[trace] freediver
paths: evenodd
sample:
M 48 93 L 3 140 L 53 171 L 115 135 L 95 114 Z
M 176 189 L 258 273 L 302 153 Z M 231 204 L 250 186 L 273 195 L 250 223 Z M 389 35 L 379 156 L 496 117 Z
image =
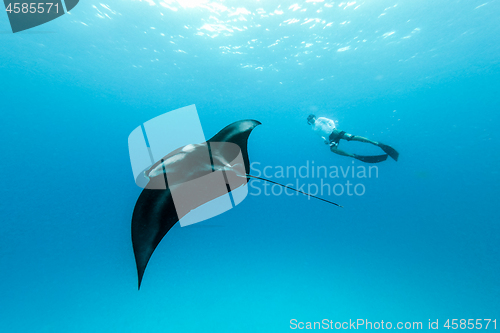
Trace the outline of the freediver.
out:
M 376 142 L 360 136 L 353 135 L 337 129 L 333 120 L 323 117 L 316 118 L 315 114 L 310 114 L 307 118 L 307 123 L 312 126 L 313 131 L 317 134 L 324 140 L 325 144 L 329 145 L 332 152 L 343 156 L 353 157 L 354 158 L 367 163 L 378 163 L 386 160 L 389 155 L 392 158 L 397 161 L 400 154 L 393 148 L 380 142 Z M 386 153 L 382 155 L 365 156 L 348 153 L 338 148 L 341 139 L 348 141 L 355 141 L 372 144 L 381 148 Z

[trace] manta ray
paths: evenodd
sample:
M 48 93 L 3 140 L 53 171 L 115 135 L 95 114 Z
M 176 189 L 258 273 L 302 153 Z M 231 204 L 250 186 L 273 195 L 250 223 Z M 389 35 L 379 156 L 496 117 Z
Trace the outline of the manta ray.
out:
M 224 128 L 208 141 L 198 144 L 191 144 L 174 150 L 144 172 L 149 181 L 138 198 L 132 216 L 132 240 L 138 275 L 138 288 L 140 288 L 145 269 L 154 251 L 162 239 L 176 223 L 192 210 L 219 197 L 245 185 L 250 178 L 267 181 L 293 190 L 340 207 L 340 205 L 270 180 L 256 176 L 250 175 L 250 165 L 247 146 L 249 136 L 255 127 L 262 124 L 256 120 L 242 120 L 232 123 Z M 223 179 L 225 186 L 217 186 L 216 180 Z

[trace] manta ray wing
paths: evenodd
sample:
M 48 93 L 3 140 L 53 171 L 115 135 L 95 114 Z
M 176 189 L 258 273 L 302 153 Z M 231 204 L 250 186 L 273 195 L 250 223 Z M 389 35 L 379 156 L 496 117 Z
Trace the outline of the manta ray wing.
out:
M 228 142 L 236 144 L 240 147 L 245 166 L 245 170 L 248 175 L 250 172 L 250 166 L 247 146 L 248 138 L 251 132 L 256 126 L 261 125 L 260 121 L 252 120 L 241 120 L 233 123 L 227 126 L 220 131 L 213 137 L 208 141 L 209 143 L 214 142 Z M 233 160 L 235 156 L 227 156 L 226 158 Z M 220 151 L 217 151 L 216 154 L 220 154 L 224 155 L 224 152 Z
M 144 189 L 140 195 L 135 206 L 132 218 L 132 240 L 138 275 L 138 286 L 140 290 L 143 275 L 150 257 L 162 239 L 166 234 L 179 220 L 170 191 L 170 189 L 162 190 L 158 190 Z

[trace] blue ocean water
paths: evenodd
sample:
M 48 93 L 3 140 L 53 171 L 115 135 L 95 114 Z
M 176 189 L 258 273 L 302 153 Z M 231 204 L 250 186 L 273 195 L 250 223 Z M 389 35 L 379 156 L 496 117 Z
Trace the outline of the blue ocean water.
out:
M 302 322 L 365 320 L 373 322 L 423 322 L 423 330 L 438 319 L 441 331 L 447 319 L 493 319 L 500 321 L 500 229 L 497 209 L 499 189 L 500 53 L 499 1 L 398 1 L 306 2 L 184 0 L 100 2 L 91 0 L 79 3 L 70 13 L 41 26 L 12 35 L 6 13 L 0 15 L 0 78 L 2 104 L 0 213 L 2 229 L 0 235 L 0 325 L 2 332 L 292 332 L 291 320 Z M 265 195 L 263 184 L 252 180 L 249 196 L 234 209 L 192 227 L 173 227 L 153 254 L 139 292 L 130 235 L 131 214 L 141 189 L 134 184 L 127 147 L 127 135 L 143 122 L 169 111 L 195 103 L 207 139 L 232 121 L 250 118 L 263 122 L 249 137 L 249 154 L 256 173 L 267 169 L 272 180 L 307 186 L 313 184 L 362 184 L 363 194 L 320 195 L 342 205 L 343 209 L 300 195 Z M 395 146 L 401 158 L 377 164 L 377 177 L 280 177 L 279 167 L 324 166 L 359 170 L 368 165 L 332 154 L 305 122 L 310 113 L 336 120 L 340 129 Z M 372 146 L 341 142 L 343 148 L 361 153 L 380 153 Z

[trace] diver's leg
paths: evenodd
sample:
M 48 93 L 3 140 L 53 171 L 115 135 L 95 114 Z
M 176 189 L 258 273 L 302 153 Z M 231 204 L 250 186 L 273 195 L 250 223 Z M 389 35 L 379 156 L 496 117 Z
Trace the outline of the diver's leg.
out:
M 334 153 L 344 156 L 350 157 L 354 157 L 354 154 L 351 154 L 342 150 L 338 149 L 339 148 L 335 145 L 331 145 L 330 148 L 330 150 Z
M 363 137 L 357 136 L 351 136 L 350 138 L 346 137 L 350 134 L 346 134 L 345 133 L 344 138 L 349 141 L 356 141 L 373 144 L 379 147 L 387 154 L 396 161 L 398 160 L 399 154 L 395 149 L 389 146 L 382 143 L 373 141 Z
M 337 146 L 333 145 L 331 147 L 330 145 L 330 150 L 335 153 L 340 155 L 354 158 L 367 163 L 378 163 L 386 160 L 388 155 L 387 154 L 374 156 L 364 156 L 348 153 L 344 151 L 337 148 Z
M 364 156 L 348 153 L 342 150 L 338 149 L 337 145 L 330 145 L 330 150 L 335 153 L 340 155 L 354 158 L 367 163 L 378 163 L 386 160 L 388 155 L 386 154 L 382 155 L 370 156 Z
M 356 136 L 346 133 L 343 135 L 343 139 L 347 140 L 348 141 L 355 141 L 373 144 L 379 147 L 387 154 L 396 161 L 398 160 L 399 154 L 395 149 L 389 146 L 379 142 L 376 142 L 360 136 Z
M 366 138 L 365 137 L 357 136 L 351 134 L 345 133 L 343 137 L 343 139 L 344 139 L 348 141 L 356 141 L 365 143 L 369 143 L 378 146 L 379 143 Z

